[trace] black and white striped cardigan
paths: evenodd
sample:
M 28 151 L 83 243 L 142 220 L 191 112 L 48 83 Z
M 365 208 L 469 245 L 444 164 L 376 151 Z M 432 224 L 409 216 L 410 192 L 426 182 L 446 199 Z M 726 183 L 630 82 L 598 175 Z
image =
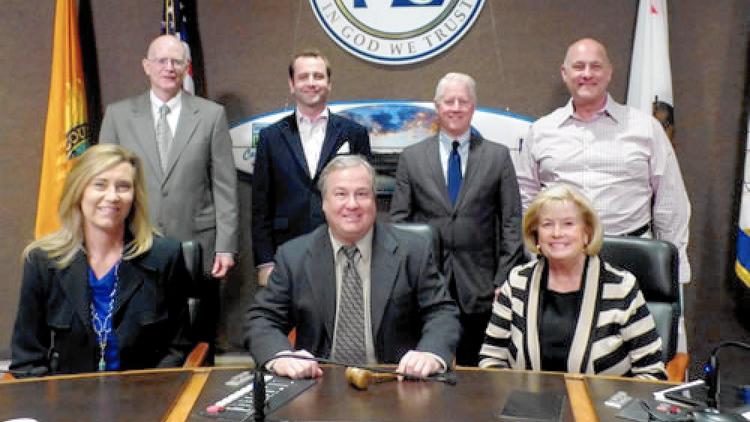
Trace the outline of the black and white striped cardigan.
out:
M 661 342 L 643 296 L 633 275 L 626 271 L 617 269 L 595 256 L 591 256 L 588 261 L 580 312 L 571 344 L 567 365 L 568 372 L 602 374 L 657 379 L 667 379 L 661 352 Z M 541 371 L 541 359 L 539 335 L 539 308 L 541 280 L 545 262 L 544 258 L 513 268 L 508 280 L 502 285 L 500 295 L 493 305 L 493 312 L 480 353 L 480 367 L 506 367 Z

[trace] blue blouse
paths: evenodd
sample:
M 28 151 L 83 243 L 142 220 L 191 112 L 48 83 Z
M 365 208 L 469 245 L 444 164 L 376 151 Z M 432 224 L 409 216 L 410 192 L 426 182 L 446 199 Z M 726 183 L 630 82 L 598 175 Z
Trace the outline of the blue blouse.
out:
M 95 274 L 91 268 L 88 269 L 89 278 L 88 282 L 91 293 L 91 298 L 93 309 L 97 316 L 99 321 L 106 322 L 106 326 L 102 328 L 110 333 L 102 335 L 107 336 L 104 358 L 107 371 L 119 370 L 120 364 L 120 360 L 118 344 L 116 333 L 112 326 L 113 315 L 107 316 L 110 311 L 110 304 L 112 300 L 112 295 L 118 276 L 116 272 L 119 266 L 119 261 L 101 279 L 97 279 Z M 97 345 L 100 340 L 97 334 Z

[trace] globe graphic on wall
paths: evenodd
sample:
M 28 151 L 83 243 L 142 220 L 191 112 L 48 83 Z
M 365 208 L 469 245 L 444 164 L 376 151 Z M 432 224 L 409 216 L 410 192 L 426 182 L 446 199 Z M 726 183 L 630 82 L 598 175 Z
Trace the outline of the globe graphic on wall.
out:
M 434 109 L 409 104 L 391 103 L 361 106 L 340 111 L 339 114 L 364 126 L 369 130 L 372 151 L 376 153 L 399 152 L 404 148 L 437 133 L 437 115 Z

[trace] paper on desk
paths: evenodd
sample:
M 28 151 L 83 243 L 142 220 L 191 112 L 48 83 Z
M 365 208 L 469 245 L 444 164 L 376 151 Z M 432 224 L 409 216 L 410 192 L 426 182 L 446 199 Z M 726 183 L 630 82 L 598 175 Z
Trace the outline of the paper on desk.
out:
M 685 406 L 685 404 L 671 400 L 665 396 L 666 393 L 677 390 L 682 390 L 697 386 L 704 384 L 704 380 L 697 380 L 691 382 L 685 383 L 662 390 L 657 391 L 653 393 L 654 399 L 658 401 L 666 402 L 671 404 L 675 404 L 681 406 Z

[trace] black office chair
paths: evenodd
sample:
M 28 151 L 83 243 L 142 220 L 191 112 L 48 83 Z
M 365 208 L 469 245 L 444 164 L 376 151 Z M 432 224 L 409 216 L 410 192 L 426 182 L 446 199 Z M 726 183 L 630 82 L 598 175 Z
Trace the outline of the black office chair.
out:
M 443 251 L 442 241 L 438 231 L 433 227 L 426 223 L 393 223 L 392 226 L 397 229 L 411 232 L 419 235 L 430 241 L 433 246 L 433 255 L 438 271 L 442 273 L 443 267 L 442 263 Z
M 189 289 L 191 293 L 188 299 L 188 305 L 189 309 L 191 330 L 194 331 L 197 326 L 197 316 L 199 315 L 200 299 L 195 292 L 199 291 L 198 285 L 203 279 L 203 258 L 201 245 L 197 242 L 193 240 L 181 242 L 183 255 L 186 267 L 191 278 Z M 190 368 L 203 366 L 206 360 L 209 350 L 209 344 L 205 342 L 199 342 L 193 349 L 186 359 L 183 365 L 184 368 Z
M 680 312 L 680 300 L 678 276 L 678 267 L 679 261 L 677 248 L 669 242 L 635 237 L 605 236 L 603 247 L 600 254 L 604 260 L 614 266 L 631 272 L 636 278 L 655 322 L 657 332 L 660 336 L 669 379 L 675 381 L 684 381 L 685 371 L 689 362 L 689 356 L 685 353 L 677 353 L 677 334 Z

